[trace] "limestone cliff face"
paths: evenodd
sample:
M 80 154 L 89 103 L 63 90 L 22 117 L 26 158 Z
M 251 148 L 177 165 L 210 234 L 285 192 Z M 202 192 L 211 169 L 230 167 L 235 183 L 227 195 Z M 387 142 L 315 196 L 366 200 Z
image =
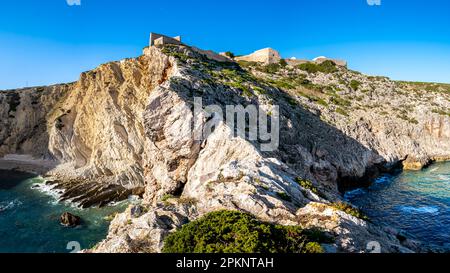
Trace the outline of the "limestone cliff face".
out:
M 82 74 L 74 89 L 65 99 L 61 109 L 57 109 L 49 116 L 49 121 L 52 125 L 50 131 L 49 148 L 53 155 L 61 162 L 68 163 L 62 167 L 61 171 L 57 169 L 55 173 L 69 170 L 69 174 L 74 177 L 103 178 L 127 187 L 144 186 L 143 171 L 143 161 L 146 156 L 146 138 L 144 125 L 143 114 L 147 104 L 149 95 L 154 88 L 166 80 L 172 69 L 169 58 L 160 54 L 154 55 L 105 64 L 94 70 Z
M 0 94 L 0 158 L 9 154 L 27 154 L 39 158 L 52 159 L 54 158 L 49 149 L 47 121 L 47 114 L 57 108 L 59 103 L 73 88 L 73 84 L 66 84 L 47 87 L 29 88 L 17 90 L 1 91 Z
M 171 71 L 171 64 L 168 57 L 161 54 L 149 55 L 138 58 L 105 64 L 92 71 L 83 73 L 78 82 L 68 85 L 2 92 L 0 97 L 2 105 L 0 114 L 5 125 L 1 127 L 0 155 L 15 154 L 29 154 L 35 157 L 54 160 L 60 165 L 53 170 L 49 174 L 68 179 L 78 178 L 99 179 L 114 183 L 118 183 L 128 187 L 143 186 L 143 159 L 146 151 L 144 148 L 146 140 L 143 117 L 149 94 L 157 86 L 166 80 Z
M 403 161 L 414 166 L 433 159 L 446 159 L 450 154 L 450 138 L 449 117 L 442 114 L 442 109 L 449 109 L 448 92 L 421 93 L 417 86 L 401 85 L 383 78 L 375 79 L 341 68 L 331 74 L 306 72 L 296 67 L 279 68 L 276 72 L 267 71 L 264 67 L 242 67 L 234 63 L 217 62 L 186 46 L 147 47 L 142 57 L 105 64 L 94 70 L 82 74 L 79 81 L 73 84 L 34 89 L 0 92 L 0 117 L 4 125 L 0 130 L 0 155 L 23 154 L 54 160 L 58 166 L 45 174 L 56 177 L 66 190 L 64 199 L 84 200 L 85 207 L 111 201 L 111 191 L 122 197 L 141 187 L 146 188 L 142 204 L 132 206 L 112 222 L 108 238 L 99 244 L 95 252 L 159 252 L 166 235 L 183 224 L 206 213 L 220 209 L 238 209 L 252 214 L 264 221 L 321 228 L 334 235 L 335 243 L 327 247 L 331 251 L 365 252 L 368 241 L 380 241 L 385 252 L 418 250 L 411 241 L 398 242 L 393 233 L 336 209 L 332 203 L 341 200 L 337 182 L 352 181 L 357 184 L 372 174 Z M 220 121 L 212 133 L 201 139 L 193 137 L 203 132 L 194 119 L 205 125 L 218 116 L 208 111 L 193 112 L 194 97 L 202 97 L 203 106 L 217 105 L 224 110 L 225 105 L 256 105 L 271 116 L 275 105 L 280 106 L 280 144 L 277 150 L 270 152 L 261 151 L 261 141 L 249 141 L 234 134 L 235 129 Z M 312 184 L 301 184 L 298 180 L 307 180 Z

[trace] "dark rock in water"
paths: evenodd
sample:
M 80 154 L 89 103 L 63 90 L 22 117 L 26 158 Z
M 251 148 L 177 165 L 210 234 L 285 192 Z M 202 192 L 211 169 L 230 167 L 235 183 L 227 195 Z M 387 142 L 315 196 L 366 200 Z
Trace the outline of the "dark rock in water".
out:
M 407 240 L 408 239 L 405 233 L 403 232 L 399 232 L 396 236 L 397 239 L 401 242 L 403 242 Z
M 60 220 L 61 224 L 67 227 L 74 227 L 80 225 L 81 221 L 81 218 L 77 216 L 67 212 L 63 214 L 62 214 L 60 218 Z

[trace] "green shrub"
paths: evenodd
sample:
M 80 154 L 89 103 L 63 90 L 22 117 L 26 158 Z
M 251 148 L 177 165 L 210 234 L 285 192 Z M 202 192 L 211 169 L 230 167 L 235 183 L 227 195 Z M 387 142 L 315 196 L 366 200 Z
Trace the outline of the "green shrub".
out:
M 309 73 L 317 73 L 319 70 L 318 66 L 316 64 L 309 62 L 305 63 L 303 63 L 297 66 L 300 69 Z
M 330 101 L 335 104 L 338 105 L 346 107 L 351 106 L 351 102 L 338 96 L 339 95 L 335 95 L 330 98 Z
M 277 192 L 277 194 L 276 192 L 277 196 L 283 200 L 290 202 L 292 201 L 292 198 L 285 192 Z
M 343 202 L 337 202 L 332 204 L 333 207 L 355 217 L 365 220 L 369 220 L 369 218 L 358 209 L 347 203 Z
M 300 178 L 302 177 L 297 177 L 295 180 L 300 186 L 306 189 L 310 190 L 314 193 L 318 195 L 320 194 L 319 190 L 315 187 L 311 181 Z
M 299 92 L 299 94 L 318 104 L 326 107 L 328 106 L 328 103 L 324 100 L 321 98 L 317 97 L 313 95 L 306 94 Z
M 333 73 L 338 71 L 334 62 L 330 60 L 327 60 L 319 64 L 314 63 L 310 62 L 304 63 L 297 66 L 300 69 L 309 73 L 315 73 L 320 72 L 330 74 L 328 73 Z
M 238 60 L 238 64 L 242 67 L 245 68 L 249 68 L 253 66 L 253 67 L 258 66 L 258 63 L 249 61 L 240 60 L 239 62 Z
M 336 113 L 338 113 L 345 116 L 349 116 L 348 112 L 342 108 L 338 107 L 336 110 Z
M 161 197 L 161 201 L 164 202 L 168 201 L 170 199 L 175 198 L 175 196 L 171 194 L 165 194 Z
M 361 84 L 362 83 L 356 80 L 352 80 L 350 83 L 350 86 L 353 90 L 357 91 Z
M 411 117 L 412 118 L 408 117 L 409 116 L 405 113 L 400 113 L 402 114 L 398 114 L 397 117 L 406 121 L 413 124 L 417 124 L 419 123 L 415 118 Z
M 326 106 L 324 107 L 328 106 L 328 103 L 324 100 L 320 98 L 316 98 L 315 102 L 319 104 L 319 105 Z
M 230 58 L 234 58 L 235 56 L 235 54 L 229 51 L 228 51 L 224 53 L 226 54 L 225 55 L 229 57 Z
M 160 50 L 165 54 L 171 56 L 181 61 L 182 62 L 186 63 L 188 60 L 193 59 L 192 57 L 187 55 L 183 52 L 176 46 L 170 45 L 163 45 L 162 49 Z
M 284 226 L 265 223 L 259 221 L 251 215 L 235 211 L 228 211 L 224 210 L 210 213 L 199 219 L 185 225 L 180 229 L 165 238 L 163 250 L 164 253 L 322 253 L 323 250 L 319 243 L 327 242 L 331 239 L 327 237 L 321 232 L 316 230 L 304 230 L 296 226 Z
M 288 98 L 288 103 L 293 106 L 297 106 L 298 104 L 296 100 L 291 98 L 289 100 Z
M 9 105 L 9 109 L 8 113 L 15 112 L 16 112 L 17 108 L 20 104 L 21 103 L 20 96 L 17 92 L 12 91 L 8 91 L 6 94 L 6 99 Z
M 321 72 L 326 73 L 334 73 L 338 71 L 338 70 L 335 63 L 334 62 L 330 60 L 325 60 L 327 61 L 324 61 L 318 65 L 320 69 Z
M 450 112 L 446 112 L 445 110 L 439 109 L 433 109 L 432 112 L 435 113 L 440 114 L 438 115 L 449 116 L 450 118 Z
M 324 251 L 322 247 L 319 243 L 315 242 L 310 242 L 306 244 L 305 248 L 305 252 L 308 253 L 324 253 Z
M 281 59 L 279 62 L 279 65 L 282 67 L 286 67 L 288 64 L 286 60 L 285 59 Z
M 260 69 L 261 71 L 266 73 L 273 74 L 277 73 L 280 69 L 281 68 L 280 64 L 277 64 L 273 63 L 261 67 Z

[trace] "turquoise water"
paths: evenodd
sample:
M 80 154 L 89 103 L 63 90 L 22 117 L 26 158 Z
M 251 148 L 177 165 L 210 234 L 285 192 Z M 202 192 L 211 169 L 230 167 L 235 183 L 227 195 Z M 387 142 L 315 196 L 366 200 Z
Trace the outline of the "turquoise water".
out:
M 56 203 L 56 197 L 34 188 L 38 185 L 42 185 L 42 179 L 15 172 L 8 172 L 0 171 L 0 252 L 63 253 L 72 251 L 66 248 L 69 242 L 78 241 L 82 249 L 92 247 L 106 236 L 109 224 L 105 217 L 124 210 L 128 204 L 125 202 L 119 205 L 103 208 L 94 208 L 82 210 L 65 203 Z M 396 174 L 386 174 L 378 178 L 369 188 L 350 191 L 345 194 L 346 199 L 359 207 L 370 217 L 373 222 L 390 226 L 404 231 L 412 238 L 450 249 L 450 163 L 437 163 L 421 171 L 407 171 Z M 67 211 L 80 216 L 84 220 L 81 226 L 74 228 L 65 228 L 59 224 L 59 218 L 62 213 Z
M 66 253 L 72 251 L 67 248 L 69 242 L 77 241 L 82 249 L 91 247 L 106 237 L 110 223 L 104 218 L 116 212 L 123 211 L 127 205 L 126 202 L 113 206 L 103 208 L 79 209 L 74 207 L 69 204 L 56 202 L 56 197 L 41 190 L 35 189 L 36 185 L 42 185 L 42 179 L 21 173 L 0 171 L 0 253 Z M 70 212 L 81 217 L 83 221 L 81 226 L 74 228 L 67 228 L 60 225 L 59 220 L 60 215 L 65 212 Z
M 373 222 L 388 225 L 401 230 L 405 231 L 407 235 L 418 240 L 450 249 L 450 162 L 444 163 L 436 163 L 425 169 L 420 171 L 406 171 L 393 175 L 386 174 L 378 178 L 372 186 L 367 189 L 360 189 L 345 193 L 345 197 L 351 202 L 359 207 L 370 217 Z

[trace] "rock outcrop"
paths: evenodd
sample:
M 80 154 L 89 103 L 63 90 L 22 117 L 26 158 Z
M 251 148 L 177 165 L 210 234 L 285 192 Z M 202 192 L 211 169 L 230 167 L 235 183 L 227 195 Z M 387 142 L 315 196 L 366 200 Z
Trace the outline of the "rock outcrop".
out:
M 406 167 L 450 157 L 450 129 L 449 116 L 442 113 L 442 109 L 449 109 L 449 94 L 442 85 L 426 93 L 422 86 L 366 76 L 340 67 L 324 72 L 309 72 L 293 66 L 279 66 L 275 72 L 257 64 L 242 67 L 232 62 L 218 62 L 182 44 L 145 48 L 143 56 L 102 65 L 93 71 L 83 73 L 77 83 L 44 88 L 0 92 L 0 116 L 7 129 L 0 130 L 0 155 L 26 154 L 55 161 L 57 166 L 45 174 L 66 190 L 64 198 L 87 206 L 103 204 L 146 189 L 141 204 L 132 206 L 112 221 L 108 237 L 91 251 L 104 252 L 160 252 L 165 236 L 188 222 L 210 212 L 222 209 L 245 211 L 264 221 L 280 224 L 319 228 L 333 235 L 335 243 L 327 246 L 327 251 L 346 252 L 366 252 L 368 243 L 375 241 L 379 243 L 383 252 L 401 252 L 420 251 L 419 245 L 407 240 L 399 241 L 393 233 L 338 209 L 332 204 L 342 200 L 338 186 L 361 185 L 379 172 L 388 170 L 404 161 Z M 280 136 L 278 149 L 271 151 L 261 149 L 263 140 L 249 140 L 235 134 L 235 129 L 220 119 L 219 110 L 225 113 L 225 105 L 255 105 L 269 116 L 276 115 L 276 104 L 280 110 Z M 194 112 L 194 97 L 202 97 L 203 111 Z M 211 120 L 215 122 L 214 130 L 207 134 Z M 206 111 L 214 105 L 217 111 Z
M 60 221 L 63 226 L 70 227 L 75 227 L 81 224 L 81 219 L 80 217 L 67 212 L 66 212 L 62 214 L 60 218 Z

